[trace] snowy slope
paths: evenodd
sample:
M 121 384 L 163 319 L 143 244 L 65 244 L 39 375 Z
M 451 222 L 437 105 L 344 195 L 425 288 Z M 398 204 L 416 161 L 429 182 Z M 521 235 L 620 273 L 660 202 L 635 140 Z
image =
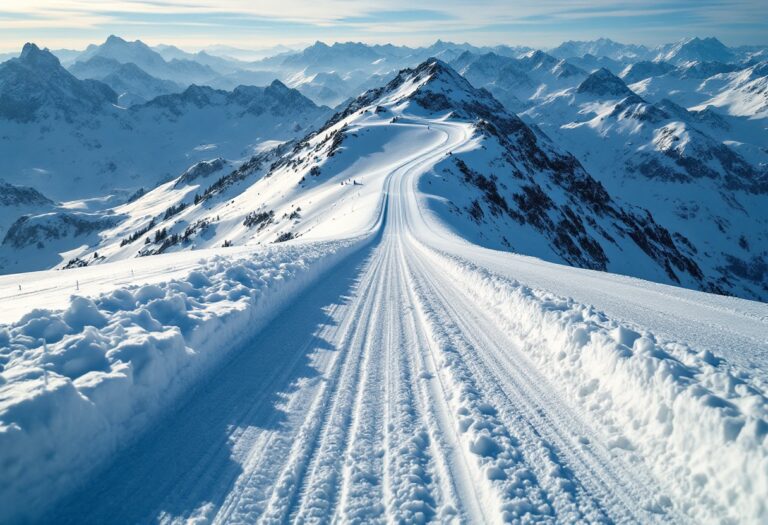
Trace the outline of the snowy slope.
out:
M 651 105 L 630 90 L 619 79 L 604 69 L 593 74 L 576 89 L 560 92 L 526 113 L 556 141 L 575 154 L 591 174 L 600 180 L 611 193 L 624 196 L 634 204 L 649 210 L 657 221 L 671 229 L 682 243 L 691 247 L 692 257 L 709 278 L 712 289 L 750 298 L 765 299 L 768 282 L 763 270 L 768 248 L 763 232 L 768 220 L 761 203 L 768 190 L 764 173 L 734 150 L 709 134 L 729 133 L 720 128 L 728 125 L 715 115 L 690 112 L 668 100 Z M 756 156 L 764 163 L 767 158 Z
M 199 259 L 182 280 L 120 288 L 92 299 L 74 297 L 66 310 L 58 312 L 34 309 L 3 330 L 2 359 L 4 368 L 0 399 L 2 455 L 7 469 L 0 484 L 2 520 L 25 518 L 39 513 L 39 506 L 71 486 L 73 468 L 84 472 L 97 466 L 156 417 L 195 380 L 227 357 L 222 344 L 236 346 L 264 325 L 347 246 L 343 243 L 331 243 L 313 248 L 273 248 L 254 256 L 208 255 L 208 259 Z M 38 452 L 40 447 L 55 451 L 40 469 Z M 34 427 L 28 427 L 15 416 L 24 414 L 36 421 Z M 45 405 L 58 407 L 53 413 L 45 409 Z M 76 445 L 87 441 L 90 445 L 85 449 Z M 43 349 L 37 344 L 43 340 L 47 343 Z
M 466 52 L 451 62 L 452 66 L 476 87 L 488 89 L 509 111 L 518 112 L 525 110 L 537 100 L 551 93 L 576 85 L 586 77 L 587 73 L 578 67 L 564 60 L 559 60 L 541 51 L 533 51 L 518 57 L 506 57 L 491 53 L 477 55 Z
M 358 172 L 378 173 L 374 167 L 391 152 L 408 159 L 411 150 L 435 139 L 424 135 L 423 128 L 399 116 L 403 110 L 412 106 L 415 113 L 441 118 L 449 113 L 466 123 L 475 146 L 465 153 L 448 156 L 435 168 L 441 179 L 426 179 L 445 204 L 437 208 L 464 234 L 485 245 L 517 251 L 590 268 L 607 269 L 695 286 L 707 286 L 707 277 L 702 275 L 688 254 L 686 245 L 677 246 L 668 233 L 641 210 L 622 209 L 572 158 L 503 109 L 487 92 L 478 91 L 445 64 L 432 60 L 413 70 L 405 70 L 385 87 L 364 94 L 318 132 L 291 147 L 285 146 L 264 153 L 212 184 L 170 182 L 131 203 L 112 210 L 113 217 L 130 217 L 100 234 L 105 242 L 95 243 L 77 256 L 82 261 L 100 262 L 170 251 L 222 245 L 267 242 L 298 236 L 319 236 L 328 217 L 354 210 L 354 204 L 343 202 L 351 195 L 359 196 L 359 206 L 379 193 L 380 177 L 355 178 Z M 329 211 L 324 205 L 329 202 L 345 206 Z M 499 179 L 495 172 L 512 174 Z M 629 249 L 631 258 L 621 253 Z
M 765 220 L 756 206 L 764 190 L 759 173 L 736 153 L 705 134 L 707 123 L 673 104 L 650 106 L 630 91 L 621 80 L 603 69 L 593 74 L 576 89 L 561 91 L 527 113 L 546 129 L 560 121 L 566 126 L 552 131 L 579 155 L 589 170 L 543 135 L 504 110 L 487 92 L 476 89 L 444 63 L 431 61 L 416 69 L 403 71 L 385 87 L 367 92 L 317 132 L 300 141 L 263 152 L 235 170 L 225 169 L 215 178 L 173 180 L 127 204 L 108 211 L 98 236 L 73 244 L 60 254 L 60 266 L 91 264 L 180 250 L 281 241 L 300 236 L 320 237 L 331 216 L 333 220 L 375 200 L 383 181 L 378 177 L 356 177 L 356 173 L 379 173 L 375 166 L 395 150 L 403 159 L 423 146 L 423 129 L 400 114 L 413 105 L 414 115 L 460 119 L 472 137 L 472 148 L 450 154 L 435 167 L 435 177 L 424 177 L 421 189 L 435 194 L 430 206 L 464 236 L 482 245 L 524 253 L 559 262 L 748 297 L 762 297 L 763 239 L 752 234 Z M 591 155 L 593 148 L 610 137 L 625 144 L 628 134 L 637 134 L 638 148 L 613 147 L 625 156 Z M 646 185 L 649 179 L 657 181 L 657 190 L 622 199 L 636 191 L 630 184 Z M 705 188 L 709 199 L 690 202 L 690 186 Z M 731 213 L 745 214 L 745 221 L 727 221 Z M 723 235 L 713 237 L 710 228 L 719 226 Z M 608 170 L 622 165 L 622 177 Z M 675 194 L 675 207 L 664 204 Z
M 745 69 L 734 72 L 723 79 L 725 85 L 711 98 L 700 104 L 702 108 L 709 106 L 717 107 L 731 115 L 755 119 L 768 120 L 768 62 L 763 61 Z M 715 79 L 705 81 L 704 86 L 719 79 Z
M 241 86 L 230 92 L 193 86 L 178 94 L 164 95 L 129 109 L 115 105 L 118 96 L 107 85 L 91 80 L 80 81 L 64 69 L 53 55 L 30 44 L 19 58 L 0 65 L 0 90 L 3 96 L 0 105 L 0 155 L 5 159 L 4 175 L 9 183 L 45 189 L 46 198 L 62 201 L 62 208 L 25 208 L 4 205 L 1 220 L 0 268 L 6 272 L 48 268 L 75 258 L 69 251 L 79 252 L 98 242 L 97 233 L 125 219 L 121 211 L 114 212 L 115 200 L 123 202 L 138 191 L 145 192 L 164 181 L 175 179 L 194 163 L 220 157 L 236 164 L 265 147 L 302 135 L 325 120 L 330 112 L 328 108 L 318 107 L 299 93 L 276 81 L 264 88 Z
M 672 44 L 662 46 L 658 49 L 658 53 L 655 58 L 656 61 L 665 61 L 678 64 L 690 62 L 705 62 L 709 61 L 720 62 L 730 62 L 736 58 L 735 53 L 716 38 L 712 37 L 704 38 L 693 37 L 695 38 L 684 39 Z
M 516 194 L 517 184 L 548 189 L 553 206 L 525 207 L 509 196 L 507 207 L 545 221 L 571 206 L 609 232 L 650 269 L 659 265 L 604 219 L 629 227 L 630 211 L 606 194 L 575 160 L 442 63 L 433 59 L 356 100 L 317 133 L 261 155 L 220 177 L 215 160 L 124 206 L 127 216 L 155 206 L 158 214 L 177 192 L 201 196 L 174 216 L 178 220 L 216 213 L 220 222 L 214 235 L 246 246 L 171 253 L 138 259 L 110 251 L 113 262 L 65 271 L 23 275 L 22 291 L 64 309 L 28 311 L 28 299 L 3 316 L 0 455 L 13 469 L 0 486 L 2 521 L 87 523 L 312 521 L 316 519 L 407 522 L 764 522 L 767 399 L 766 305 L 559 265 L 478 246 L 502 223 L 498 195 Z M 479 236 L 470 215 L 447 212 L 447 200 L 478 199 L 489 222 Z M 520 240 L 530 237 L 552 250 L 552 239 L 531 220 Z M 0 295 L 13 293 L 13 276 L 0 278 Z M 72 290 L 73 278 L 86 297 L 61 302 Z M 164 281 L 159 273 L 165 266 L 174 275 Z

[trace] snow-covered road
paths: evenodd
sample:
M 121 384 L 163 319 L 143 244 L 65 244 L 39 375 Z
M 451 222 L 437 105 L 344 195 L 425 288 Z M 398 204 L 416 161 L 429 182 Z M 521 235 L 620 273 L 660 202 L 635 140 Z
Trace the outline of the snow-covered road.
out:
M 714 299 L 710 296 L 601 274 L 604 290 L 589 294 L 595 274 L 468 246 L 435 223 L 416 190 L 416 181 L 435 161 L 469 141 L 465 126 L 431 121 L 432 132 L 446 135 L 440 146 L 393 168 L 385 181 L 381 225 L 372 242 L 343 259 L 196 388 L 172 411 L 47 517 L 61 523 L 192 523 L 361 522 L 499 522 L 526 519 L 539 522 L 688 522 L 743 516 L 753 519 L 765 510 L 754 496 L 766 487 L 760 482 L 766 430 L 756 422 L 765 408 L 763 379 L 746 373 L 737 380 L 726 370 L 711 371 L 705 367 L 727 355 L 711 356 L 711 334 L 731 337 L 728 319 L 743 323 L 736 342 L 755 349 L 742 363 L 765 365 L 766 309 L 754 303 Z M 735 438 L 719 414 L 723 402 L 745 411 Z M 688 338 L 674 328 L 686 321 L 700 319 Z M 661 333 L 635 332 L 617 322 L 659 328 Z M 750 387 L 748 395 L 735 386 L 721 386 L 723 375 Z M 629 307 L 612 311 L 617 293 L 628 294 Z M 698 466 L 696 460 L 719 450 L 723 457 Z M 753 480 L 752 493 L 737 493 L 745 478 Z M 675 303 L 681 306 L 649 313 L 655 305 Z M 666 342 L 676 336 L 692 346 L 683 348 Z M 704 311 L 727 317 L 719 327 Z M 689 408 L 704 397 L 707 401 L 698 413 Z M 700 363 L 693 358 L 708 349 Z
M 461 521 L 492 522 L 529 513 L 546 519 L 577 520 L 648 519 L 643 505 L 653 497 L 655 484 L 647 472 L 614 459 L 599 438 L 563 401 L 510 341 L 447 277 L 435 272 L 408 225 L 420 217 L 408 192 L 409 176 L 430 160 L 428 155 L 395 171 L 390 179 L 383 232 L 370 249 L 343 263 L 256 338 L 168 420 L 125 453 L 62 511 L 73 522 L 173 520 L 199 516 L 232 523 L 333 518 L 407 522 L 455 517 Z M 443 149 L 457 146 L 456 138 L 449 134 Z

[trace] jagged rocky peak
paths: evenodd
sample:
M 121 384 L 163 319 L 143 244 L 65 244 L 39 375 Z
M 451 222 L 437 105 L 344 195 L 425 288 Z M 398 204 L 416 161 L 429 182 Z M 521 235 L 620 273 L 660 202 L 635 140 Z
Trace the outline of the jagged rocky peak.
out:
M 384 89 L 383 93 L 378 90 L 371 92 L 375 99 L 389 93 L 394 102 L 408 100 L 433 113 L 450 111 L 455 115 L 461 117 L 485 118 L 489 112 L 504 116 L 506 112 L 501 104 L 486 90 L 473 87 L 468 80 L 444 62 L 436 58 L 430 58 L 415 68 L 403 70 Z
M 214 173 L 221 170 L 228 165 L 227 161 L 220 157 L 214 158 L 214 159 L 199 161 L 186 170 L 178 179 L 174 186 L 175 187 L 179 187 L 193 182 L 201 178 L 205 178 Z
M 19 57 L 19 61 L 28 66 L 45 68 L 56 67 L 60 66 L 59 59 L 46 48 L 41 50 L 35 43 L 26 43 L 23 47 L 22 51 Z
M 622 97 L 637 96 L 634 92 L 629 89 L 623 81 L 605 68 L 601 68 L 588 76 L 577 88 L 577 92 L 601 96 L 615 96 Z
M 44 205 L 54 204 L 53 202 L 37 190 L 31 187 L 11 184 L 0 178 L 0 206 Z
M 117 96 L 107 85 L 91 80 L 80 81 L 62 67 L 57 57 L 46 49 L 41 49 L 33 43 L 25 44 L 19 57 L 0 64 L 0 118 L 23 122 L 33 120 L 38 117 L 41 109 L 43 116 L 51 116 L 54 112 L 71 118 L 98 110 L 106 104 L 116 102 Z
M 469 86 L 468 82 L 457 72 L 446 63 L 439 59 L 435 58 L 429 58 L 418 66 L 412 70 L 412 76 L 418 80 L 422 78 L 426 78 L 425 84 L 438 82 L 445 83 L 457 84 L 462 87 L 466 85 Z
M 436 58 L 430 58 L 414 68 L 402 70 L 385 86 L 367 91 L 349 104 L 344 110 L 338 113 L 325 125 L 327 129 L 353 113 L 372 107 L 409 105 L 409 111 L 421 112 L 425 110 L 429 115 L 444 115 L 449 114 L 457 118 L 473 121 L 492 121 L 505 133 L 511 133 L 527 128 L 517 116 L 509 112 L 486 89 L 473 87 L 469 81 L 444 62 Z

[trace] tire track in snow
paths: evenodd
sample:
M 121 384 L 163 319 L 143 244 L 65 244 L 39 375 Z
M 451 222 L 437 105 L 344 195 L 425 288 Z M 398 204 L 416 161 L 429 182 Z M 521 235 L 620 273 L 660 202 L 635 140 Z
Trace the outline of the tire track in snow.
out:
M 398 287 L 399 299 L 396 303 L 403 309 L 396 314 L 392 309 L 393 322 L 399 322 L 404 341 L 403 350 L 393 355 L 390 369 L 396 372 L 394 381 L 398 382 L 397 396 L 389 401 L 398 408 L 390 410 L 399 416 L 392 424 L 399 441 L 391 447 L 395 474 L 392 475 L 395 495 L 390 504 L 391 513 L 396 522 L 422 522 L 433 518 L 443 522 L 458 519 L 475 522 L 484 521 L 477 497 L 469 482 L 465 464 L 452 459 L 458 448 L 454 434 L 454 422 L 440 425 L 441 416 L 447 413 L 444 390 L 433 388 L 436 374 L 423 354 L 428 345 L 427 337 L 415 314 L 414 298 L 405 273 L 405 263 L 402 250 L 398 249 Z
M 385 516 L 383 482 L 385 443 L 383 420 L 386 391 L 383 370 L 385 364 L 384 353 L 391 342 L 388 337 L 387 326 L 381 321 L 388 306 L 386 290 L 391 279 L 390 253 L 385 244 L 380 246 L 377 253 L 382 262 L 379 284 L 371 295 L 371 300 L 376 304 L 375 317 L 368 332 L 363 335 L 364 357 L 363 373 L 356 392 L 348 445 L 343 457 L 341 492 L 333 521 L 364 523 L 383 523 Z
M 234 496 L 234 503 L 231 508 L 217 516 L 216 522 L 227 523 L 251 523 L 257 519 L 263 523 L 276 523 L 285 521 L 294 506 L 298 491 L 313 454 L 329 439 L 324 432 L 332 428 L 337 429 L 341 432 L 340 440 L 344 442 L 349 424 L 349 392 L 359 376 L 361 363 L 360 342 L 368 327 L 367 320 L 374 318 L 375 305 L 366 291 L 380 280 L 378 269 L 381 264 L 375 250 L 365 267 L 352 295 L 352 301 L 334 320 L 340 328 L 339 336 L 327 340 L 338 353 L 337 362 L 322 381 L 324 387 L 319 394 L 305 402 L 310 409 L 302 413 L 295 433 L 285 432 L 278 436 L 281 448 L 253 449 L 253 454 L 260 458 L 268 457 L 278 463 L 279 469 L 260 473 L 256 470 L 251 473 L 254 482 Z M 333 497 L 333 490 L 324 490 L 326 502 Z
M 414 177 L 435 160 L 468 139 L 459 126 L 434 123 L 446 136 L 445 143 L 392 170 L 388 180 L 383 232 L 364 264 L 349 264 L 328 274 L 328 279 L 357 278 L 346 303 L 335 302 L 324 311 L 328 319 L 315 328 L 300 316 L 329 303 L 306 301 L 301 312 L 282 314 L 284 328 L 296 331 L 285 356 L 277 356 L 255 386 L 210 384 L 211 400 L 198 396 L 195 414 L 219 429 L 226 427 L 226 436 L 202 435 L 211 444 L 177 477 L 154 483 L 151 459 L 173 451 L 174 440 L 161 439 L 131 482 L 128 490 L 109 502 L 114 503 L 153 498 L 141 514 L 120 514 L 127 522 L 201 520 L 214 523 L 435 522 L 499 522 L 503 521 L 578 522 L 646 521 L 672 518 L 646 513 L 641 501 L 655 492 L 652 479 L 631 468 L 602 445 L 603 437 L 589 427 L 515 346 L 514 338 L 497 327 L 492 316 L 479 311 L 479 300 L 440 273 L 431 252 L 412 236 L 425 232 L 424 219 L 414 196 Z M 214 379 L 242 381 L 247 373 L 232 368 L 247 360 L 234 360 Z M 200 427 L 179 418 L 182 430 Z M 232 455 L 241 471 L 234 471 L 226 460 Z M 191 454 L 199 450 L 186 442 L 181 449 Z M 301 370 L 309 357 L 314 375 Z M 273 330 L 268 342 L 278 341 L 281 335 Z M 109 516 L 105 503 L 98 516 Z M 591 444 L 579 443 L 579 437 L 587 437 Z
M 414 361 L 413 357 L 420 342 L 416 328 L 412 322 L 412 311 L 402 270 L 402 256 L 394 247 L 395 241 L 389 239 L 388 248 L 392 254 L 390 258 L 393 280 L 390 284 L 387 315 L 388 337 L 386 370 L 388 390 L 386 466 L 388 520 L 400 523 L 424 523 L 437 518 L 444 520 L 454 514 L 455 510 L 437 515 L 437 502 L 443 500 L 442 487 L 435 483 L 435 463 L 433 438 L 428 429 L 428 421 L 424 414 L 423 399 L 418 394 L 418 382 L 421 372 Z M 444 507 L 443 511 L 449 511 L 451 507 Z

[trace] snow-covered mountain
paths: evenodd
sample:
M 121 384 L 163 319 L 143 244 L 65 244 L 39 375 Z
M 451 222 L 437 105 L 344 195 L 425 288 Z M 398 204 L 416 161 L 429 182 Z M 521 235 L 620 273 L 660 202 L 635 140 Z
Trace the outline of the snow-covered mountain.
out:
M 316 132 L 295 143 L 265 152 L 216 180 L 172 181 L 111 212 L 124 220 L 101 234 L 103 241 L 77 253 L 79 261 L 93 261 L 95 252 L 106 261 L 186 249 L 277 241 L 298 237 L 321 235 L 328 224 L 343 216 L 354 216 L 355 201 L 342 204 L 358 182 L 364 185 L 360 207 L 383 182 L 372 175 L 357 181 L 355 173 L 371 173 L 383 152 L 398 151 L 400 155 L 408 156 L 408 144 L 432 139 L 428 127 L 419 120 L 454 122 L 468 135 L 466 147 L 447 152 L 417 183 L 429 208 L 460 235 L 482 245 L 527 254 L 577 266 L 617 272 L 718 291 L 717 277 L 703 272 L 696 249 L 682 232 L 668 230 L 663 222 L 628 198 L 617 198 L 586 171 L 574 157 L 508 111 L 486 91 L 474 88 L 467 80 L 443 62 L 433 58 L 414 69 L 403 70 L 385 86 L 363 94 Z M 619 79 L 606 83 L 599 73 L 583 82 L 581 92 L 621 98 L 628 89 Z
M 605 38 L 589 41 L 567 41 L 554 48 L 549 50 L 549 54 L 562 59 L 569 59 L 573 57 L 583 57 L 586 55 L 609 58 L 616 61 L 624 61 L 631 60 L 633 61 L 642 60 L 650 55 L 650 51 L 647 47 L 640 45 L 628 44 L 624 44 Z
M 193 53 L 187 52 L 175 46 L 165 45 L 155 46 L 153 50 L 157 52 L 165 61 L 182 60 L 195 62 L 208 67 L 219 74 L 230 74 L 248 68 L 249 63 L 235 59 L 223 57 L 211 54 L 204 50 Z
M 616 74 L 623 70 L 626 66 L 627 60 L 615 60 L 609 57 L 586 54 L 580 57 L 569 57 L 565 61 L 589 73 L 593 72 L 598 69 L 604 68 Z
M 768 296 L 768 137 L 763 109 L 765 68 L 758 49 L 732 49 L 735 60 L 670 62 L 587 54 L 564 59 L 539 51 L 438 42 L 426 48 L 354 44 L 313 46 L 218 75 L 211 84 L 268 72 L 275 78 L 262 87 L 235 85 L 229 90 L 198 84 L 127 107 L 117 103 L 119 93 L 99 80 L 79 80 L 48 52 L 31 45 L 0 69 L 0 271 L 0 311 L 0 523 L 233 523 L 312 521 L 423 523 L 765 523 L 768 439 Z M 94 55 L 76 66 L 114 83 L 149 82 L 138 63 Z M 333 111 L 317 105 L 293 87 L 336 98 L 370 87 Z M 611 41 L 564 44 L 565 52 L 621 52 Z M 163 46 L 169 60 L 209 59 Z M 146 65 L 152 59 L 140 45 L 122 51 Z M 425 53 L 439 55 L 395 71 Z
M 183 91 L 183 87 L 173 81 L 160 79 L 150 75 L 133 63 L 121 63 L 116 60 L 99 56 L 95 56 L 89 60 L 76 62 L 68 69 L 72 74 L 81 79 L 96 79 L 110 86 L 118 95 L 117 103 L 124 107 L 145 102 L 160 95 Z
M 727 130 L 728 124 L 712 112 L 692 112 L 666 99 L 652 105 L 633 92 L 620 80 L 605 69 L 592 74 L 579 87 L 558 93 L 525 114 L 561 145 L 576 155 L 589 172 L 612 193 L 648 210 L 656 220 L 676 232 L 685 232 L 683 243 L 689 246 L 698 265 L 711 280 L 712 289 L 763 300 L 768 290 L 768 277 L 763 270 L 768 256 L 768 238 L 763 233 L 768 225 L 768 216 L 762 203 L 768 194 L 768 178 L 765 171 L 749 162 L 737 151 L 715 138 Z
M 3 243 L 0 247 L 0 265 L 4 272 L 50 267 L 61 261 L 61 254 L 72 248 L 94 244 L 91 234 L 115 223 L 117 219 L 108 216 L 115 197 L 124 200 L 141 188 L 150 189 L 165 180 L 173 179 L 197 161 L 219 156 L 235 162 L 276 141 L 284 141 L 302 135 L 325 120 L 330 112 L 277 81 L 264 88 L 241 86 L 229 92 L 205 87 L 191 86 L 181 93 L 161 96 L 128 109 L 116 105 L 118 96 L 107 84 L 92 80 L 79 80 L 63 68 L 51 53 L 28 43 L 19 58 L 0 64 L 0 156 L 4 157 L 3 175 L 9 184 L 30 186 L 56 201 L 73 201 L 71 205 L 63 204 L 63 208 L 5 206 L 2 215 Z M 130 64 L 119 69 L 137 72 Z M 121 78 L 107 76 L 107 80 L 117 83 Z
M 298 52 L 283 53 L 248 65 L 252 71 L 271 71 L 290 86 L 298 89 L 317 103 L 334 105 L 357 96 L 383 78 L 390 79 L 402 68 L 414 67 L 430 57 L 436 57 L 445 61 L 453 61 L 466 52 L 476 54 L 493 53 L 507 57 L 517 57 L 531 51 L 530 47 L 486 46 L 481 47 L 439 40 L 428 46 L 415 48 L 406 46 L 382 45 L 370 45 L 358 42 L 337 42 L 330 45 L 319 41 Z
M 91 47 L 71 68 L 73 72 L 95 76 L 114 87 L 91 81 L 76 85 L 74 76 L 56 84 L 73 86 L 50 98 L 70 116 L 40 143 L 34 132 L 45 129 L 50 110 L 22 125 L 17 118 L 10 126 L 32 125 L 32 132 L 8 133 L 3 147 L 16 152 L 7 180 L 15 184 L 28 183 L 31 172 L 49 197 L 60 200 L 95 196 L 122 188 L 123 200 L 142 187 L 144 193 L 121 208 L 104 202 L 76 208 L 80 221 L 93 221 L 114 240 L 144 229 L 150 216 L 165 228 L 165 210 L 184 204 L 167 218 L 189 215 L 189 225 L 211 216 L 195 212 L 206 176 L 193 183 L 174 179 L 189 168 L 222 158 L 221 177 L 240 170 L 241 161 L 256 153 L 261 168 L 292 154 L 282 149 L 270 150 L 277 142 L 298 138 L 327 118 L 328 110 L 314 106 L 305 96 L 335 104 L 382 85 L 403 82 L 405 73 L 392 71 L 429 51 L 444 57 L 470 84 L 446 88 L 459 91 L 473 90 L 469 98 L 485 99 L 485 87 L 509 111 L 523 111 L 531 133 L 559 155 L 574 153 L 588 174 L 608 190 L 608 207 L 621 217 L 640 217 L 636 207 L 651 210 L 657 226 L 668 233 L 671 245 L 660 248 L 641 247 L 643 264 L 623 263 L 621 234 L 600 225 L 611 240 L 585 226 L 585 246 L 565 247 L 557 225 L 568 219 L 560 189 L 533 179 L 553 203 L 546 222 L 518 224 L 512 203 L 523 199 L 520 188 L 499 192 L 511 213 L 472 208 L 488 222 L 456 223 L 468 235 L 485 239 L 490 244 L 578 265 L 615 271 L 749 296 L 750 278 L 719 282 L 733 268 L 760 266 L 760 255 L 746 252 L 734 228 L 719 253 L 701 249 L 698 240 L 688 238 L 689 223 L 660 209 L 662 188 L 641 199 L 627 181 L 640 176 L 701 185 L 718 197 L 695 219 L 702 229 L 723 215 L 719 200 L 726 200 L 725 209 L 753 206 L 753 197 L 729 196 L 730 191 L 760 197 L 768 154 L 763 139 L 756 138 L 764 102 L 765 64 L 688 61 L 681 59 L 702 46 L 680 44 L 674 62 L 641 60 L 641 47 L 624 46 L 608 41 L 564 44 L 558 53 L 577 57 L 567 61 L 540 51 L 500 47 L 493 49 L 439 41 L 427 48 L 351 43 L 328 45 L 319 42 L 304 50 L 260 61 L 214 78 L 214 83 L 233 83 L 240 75 L 264 80 L 278 74 L 297 92 L 276 81 L 265 88 L 235 87 L 230 91 L 195 85 L 179 93 L 150 98 L 171 84 L 150 75 L 129 59 L 155 68 L 170 63 L 145 44 L 111 37 L 103 46 Z M 135 256 L 144 248 L 111 250 L 98 236 L 78 245 L 77 235 L 59 235 L 71 239 L 55 249 L 61 265 L 81 256 L 88 260 L 97 245 L 100 258 Z M 267 242 L 286 232 L 278 229 L 279 220 L 270 218 L 258 234 L 217 226 L 217 234 L 191 243 L 198 247 L 224 243 Z M 503 141 L 482 143 L 497 156 L 488 163 L 513 172 L 525 171 L 503 159 L 515 158 Z M 472 180 L 475 172 L 488 179 L 486 166 L 476 167 L 456 156 L 468 170 L 452 165 L 445 168 L 457 178 Z M 192 54 L 167 46 L 161 49 L 170 60 L 207 60 L 206 55 Z M 83 100 L 66 100 L 66 92 L 90 88 L 88 111 L 82 111 Z M 253 206 L 244 202 L 238 215 L 217 213 L 241 224 Z M 531 242 L 514 242 L 504 233 L 527 228 L 540 229 L 519 237 Z M 68 178 L 77 177 L 89 194 L 73 194 Z M 464 120 L 494 122 L 490 117 L 464 111 Z M 628 240 L 634 219 L 616 220 Z M 130 111 L 113 105 L 118 94 L 126 107 L 131 90 L 134 98 Z M 63 70 L 54 59 L 41 61 L 61 76 Z M 42 158 L 38 155 L 39 143 L 53 145 Z M 64 220 L 63 231 L 86 231 L 68 226 L 78 221 Z M 608 179 L 613 162 L 623 176 Z M 611 153 L 600 151 L 600 143 L 612 143 Z M 17 136 L 30 137 L 29 145 L 13 141 Z M 68 151 L 84 151 L 73 163 Z M 499 110 L 485 102 L 488 116 Z M 148 246 L 142 253 L 156 253 L 159 247 Z M 578 210 L 581 215 L 599 214 L 594 210 Z M 443 62 L 432 62 L 446 76 Z M 60 209 L 44 220 L 54 222 Z M 146 202 L 163 203 L 162 211 Z M 705 39 L 706 49 L 719 46 Z M 742 275 L 758 275 L 747 268 Z M 170 181 L 153 190 L 158 181 Z M 178 243 L 159 251 L 181 247 Z M 140 89 L 152 90 L 142 97 Z M 25 91 L 45 90 L 39 86 Z M 100 222 L 109 213 L 109 222 Z
M 730 115 L 755 119 L 768 120 L 768 61 L 764 61 L 743 69 L 714 75 L 701 84 L 704 92 L 710 84 L 720 85 L 725 84 L 720 88 L 709 92 L 714 95 L 700 104 L 701 109 L 711 106 L 718 108 Z
M 681 40 L 675 43 L 662 46 L 657 50 L 658 52 L 654 60 L 670 62 L 676 64 L 682 64 L 690 62 L 721 62 L 726 63 L 738 58 L 735 53 L 716 38 L 712 37 L 702 38 L 695 37 Z
M 559 60 L 541 51 L 533 51 L 516 58 L 502 56 L 492 53 L 477 55 L 466 51 L 450 64 L 475 86 L 487 89 L 511 111 L 522 111 L 548 93 L 578 84 L 588 74 L 578 67 L 564 60 Z
M 290 139 L 323 121 L 330 113 L 277 81 L 265 88 L 241 87 L 229 92 L 194 86 L 181 93 L 163 96 L 129 109 L 117 107 L 117 94 L 105 84 L 92 80 L 79 80 L 64 69 L 53 55 L 30 44 L 24 50 L 19 58 L 0 65 L 0 127 L 3 131 L 0 152 L 6 160 L 4 177 L 9 183 L 30 185 L 44 190 L 49 197 L 60 200 L 101 196 L 121 188 L 128 195 L 140 187 L 153 187 L 160 181 L 173 178 L 194 162 L 218 155 L 232 160 L 251 155 L 253 147 L 265 141 Z
M 111 34 L 105 42 L 99 45 L 91 45 L 77 58 L 77 62 L 84 62 L 96 57 L 111 59 L 123 64 L 132 63 L 151 75 L 161 79 L 168 80 L 184 85 L 207 82 L 217 76 L 217 72 L 205 64 L 194 60 L 174 58 L 167 62 L 161 55 L 139 40 L 130 42 Z
M 355 86 L 350 86 L 352 82 L 343 80 L 336 72 L 329 73 L 321 72 L 308 77 L 300 76 L 291 86 L 295 88 L 305 96 L 318 103 L 334 107 L 350 97 Z
M 628 65 L 618 74 L 626 83 L 630 84 L 653 77 L 665 75 L 675 69 L 675 66 L 667 62 L 661 61 L 639 61 Z
M 97 113 L 117 101 L 117 94 L 105 84 L 91 80 L 79 81 L 60 66 L 58 59 L 46 50 L 40 50 L 36 45 L 28 43 L 23 48 L 19 57 L 0 64 L 0 118 L 18 125 L 42 119 L 46 119 L 71 121 L 79 116 Z M 4 141 L 13 140 L 14 137 L 4 137 Z M 13 162 L 9 154 L 7 160 Z

